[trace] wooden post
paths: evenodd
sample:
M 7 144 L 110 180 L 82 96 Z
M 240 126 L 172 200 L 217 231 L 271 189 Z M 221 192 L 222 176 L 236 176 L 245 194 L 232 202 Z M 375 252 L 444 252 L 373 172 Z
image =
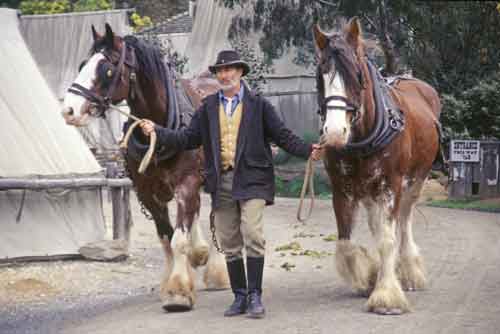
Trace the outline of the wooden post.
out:
M 113 217 L 113 239 L 115 240 L 120 239 L 124 239 L 124 235 L 125 217 L 123 208 L 122 187 L 114 187 L 110 188 L 111 196 L 112 207 Z
M 472 196 L 472 164 L 463 162 L 450 162 L 450 172 L 452 176 L 452 182 L 449 187 L 449 197 L 452 199 L 463 199 L 468 198 Z
M 126 187 L 128 188 L 123 188 L 123 200 L 124 208 L 123 206 L 125 216 L 124 225 L 124 238 L 129 244 L 130 240 L 130 233 L 132 225 L 132 217 L 130 203 L 130 188 Z
M 480 198 L 489 198 L 498 196 L 497 187 L 498 187 L 499 169 L 499 149 L 498 144 L 485 142 L 486 143 L 481 143 L 481 160 L 480 169 L 481 173 L 479 183 L 480 181 L 480 193 L 479 191 Z

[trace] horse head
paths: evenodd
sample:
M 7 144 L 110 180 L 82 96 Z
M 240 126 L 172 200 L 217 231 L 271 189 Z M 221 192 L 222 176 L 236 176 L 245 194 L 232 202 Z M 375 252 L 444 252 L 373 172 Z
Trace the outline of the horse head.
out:
M 129 96 L 131 88 L 131 81 L 135 80 L 135 59 L 134 50 L 126 45 L 125 39 L 115 35 L 110 26 L 106 24 L 106 30 L 104 35 L 100 35 L 92 25 L 92 33 L 94 41 L 89 58 L 81 64 L 78 75 L 65 96 L 62 113 L 67 124 L 77 126 L 87 126 L 92 117 L 104 116 L 105 111 L 111 103 L 116 104 L 124 100 Z
M 340 150 L 356 137 L 359 136 L 359 128 L 358 124 L 364 112 L 363 102 L 365 98 L 367 74 L 364 59 L 363 42 L 361 36 L 361 27 L 357 18 L 352 18 L 341 31 L 327 34 L 316 25 L 313 29 L 316 53 L 318 59 L 317 74 L 318 100 L 320 108 L 319 112 L 323 123 L 322 128 L 322 140 L 325 145 Z

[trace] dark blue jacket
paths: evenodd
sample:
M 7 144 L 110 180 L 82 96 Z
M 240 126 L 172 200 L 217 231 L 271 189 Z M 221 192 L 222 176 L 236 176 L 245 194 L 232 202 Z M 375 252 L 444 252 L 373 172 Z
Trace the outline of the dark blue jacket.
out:
M 244 200 L 258 198 L 266 200 L 266 204 L 272 204 L 274 200 L 275 189 L 274 180 L 274 171 L 270 146 L 271 141 L 291 154 L 307 159 L 312 151 L 311 145 L 307 144 L 288 129 L 278 116 L 270 102 L 261 96 L 253 94 L 250 90 L 245 87 L 243 102 L 243 112 L 238 135 L 236 150 L 232 193 L 234 200 Z M 205 97 L 203 104 L 195 113 L 188 128 L 177 131 L 157 127 L 156 131 L 159 145 L 173 146 L 180 150 L 196 149 L 203 144 L 205 163 L 204 167 L 205 177 L 205 191 L 212 195 L 212 207 L 216 208 L 218 204 L 218 190 L 221 178 L 220 132 L 219 113 L 219 101 L 218 93 Z

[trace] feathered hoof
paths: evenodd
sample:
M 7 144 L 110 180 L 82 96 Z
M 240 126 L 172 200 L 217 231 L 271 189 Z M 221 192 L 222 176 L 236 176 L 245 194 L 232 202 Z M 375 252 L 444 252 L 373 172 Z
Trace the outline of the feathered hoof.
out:
M 397 268 L 397 275 L 401 283 L 403 289 L 407 291 L 412 291 L 424 289 L 426 285 L 425 271 L 422 259 L 419 257 L 404 257 L 400 259 Z
M 201 266 L 205 265 L 207 263 L 209 256 L 209 248 L 205 246 L 204 246 L 193 249 L 188 256 L 191 266 L 195 268 Z
M 193 302 L 192 299 L 186 296 L 178 295 L 169 295 L 163 302 L 162 308 L 166 311 L 169 312 L 184 312 L 192 310 L 193 306 Z
M 368 300 L 366 305 L 369 312 L 371 312 L 382 315 L 400 315 L 406 313 L 410 311 L 410 306 L 402 290 L 398 287 L 392 288 L 393 289 L 385 288 L 378 288 L 373 291 Z
M 195 302 L 194 286 L 191 275 L 184 277 L 180 275 L 173 275 L 160 286 L 160 296 L 163 309 L 169 312 L 175 312 L 188 311 L 192 309 Z
M 226 265 L 225 263 L 215 262 L 210 261 L 207 265 L 204 275 L 203 280 L 205 284 L 207 290 L 213 291 L 230 289 L 230 283 Z

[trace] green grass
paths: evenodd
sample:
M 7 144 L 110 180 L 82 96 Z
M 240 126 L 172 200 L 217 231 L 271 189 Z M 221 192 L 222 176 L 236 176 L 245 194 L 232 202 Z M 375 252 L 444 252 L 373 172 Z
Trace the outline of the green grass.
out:
M 273 158 L 273 162 L 275 165 L 279 165 L 299 163 L 303 163 L 305 160 L 302 158 L 296 157 L 291 155 L 285 151 L 279 147 L 277 155 Z M 307 132 L 302 135 L 302 139 L 307 143 L 309 144 L 316 143 L 319 141 L 319 134 L 317 133 Z
M 453 209 L 472 210 L 491 212 L 500 212 L 500 204 L 488 203 L 483 201 L 475 200 L 468 199 L 470 200 L 438 200 L 430 201 L 426 203 L 428 206 L 437 207 L 449 208 Z
M 300 193 L 303 185 L 304 176 L 298 176 L 287 182 L 277 175 L 275 178 L 276 194 L 277 196 L 286 197 L 300 197 Z M 331 192 L 328 179 L 324 177 L 317 171 L 314 176 L 314 188 L 316 197 L 322 199 L 326 199 L 331 198 Z

